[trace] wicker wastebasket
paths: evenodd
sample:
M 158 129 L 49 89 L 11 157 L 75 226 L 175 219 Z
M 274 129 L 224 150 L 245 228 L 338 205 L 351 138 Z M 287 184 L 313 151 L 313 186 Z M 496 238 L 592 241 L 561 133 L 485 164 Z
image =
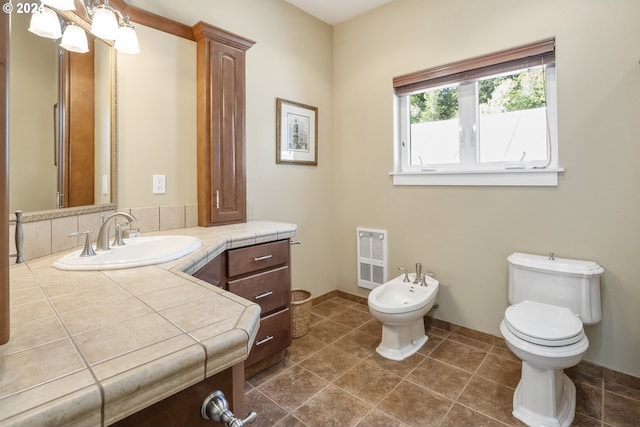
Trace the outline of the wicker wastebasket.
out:
M 291 309 L 292 311 L 292 337 L 297 338 L 301 337 L 308 333 L 310 325 L 310 320 L 312 296 L 310 292 L 302 289 L 292 289 Z

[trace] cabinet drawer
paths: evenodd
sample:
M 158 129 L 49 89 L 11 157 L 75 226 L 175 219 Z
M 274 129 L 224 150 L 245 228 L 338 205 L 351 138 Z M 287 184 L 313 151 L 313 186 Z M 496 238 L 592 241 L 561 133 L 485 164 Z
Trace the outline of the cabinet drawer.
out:
M 288 264 L 289 256 L 289 240 L 282 240 L 275 242 L 267 243 L 253 246 L 235 249 L 228 251 L 228 276 L 233 277 L 285 264 Z
M 233 293 L 247 299 L 260 305 L 263 315 L 271 312 L 277 309 L 289 306 L 290 298 L 290 274 L 288 265 L 279 268 L 228 282 L 228 290 Z
M 244 366 L 249 366 L 276 352 L 283 350 L 291 345 L 291 314 L 289 308 L 283 310 L 272 314 L 261 319 L 259 329 L 251 350 Z

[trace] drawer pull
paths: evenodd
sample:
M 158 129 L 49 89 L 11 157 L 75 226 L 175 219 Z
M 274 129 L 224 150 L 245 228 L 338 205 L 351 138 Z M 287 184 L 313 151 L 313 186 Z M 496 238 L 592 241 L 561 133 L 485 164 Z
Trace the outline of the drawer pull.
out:
M 257 300 L 261 299 L 268 296 L 273 295 L 273 293 L 272 291 L 268 291 L 264 293 L 256 296 L 255 297 L 254 299 Z
M 273 257 L 274 256 L 270 254 L 268 255 L 262 256 L 254 258 L 254 260 L 255 262 L 269 259 Z
M 254 344 L 257 346 L 261 345 L 275 338 L 272 336 L 267 336 L 265 339 L 258 341 Z

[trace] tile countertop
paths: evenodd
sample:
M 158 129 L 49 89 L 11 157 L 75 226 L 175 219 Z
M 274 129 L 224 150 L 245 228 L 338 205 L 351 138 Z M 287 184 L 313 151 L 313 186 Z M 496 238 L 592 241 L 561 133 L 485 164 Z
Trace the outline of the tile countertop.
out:
M 228 249 L 294 237 L 296 233 L 296 225 L 264 221 L 251 221 L 243 224 L 204 228 L 198 227 L 150 233 L 144 235 L 177 234 L 198 236 L 204 245 L 192 254 L 170 262 L 153 266 L 107 271 L 61 271 L 51 267 L 52 262 L 70 250 L 10 267 L 11 310 L 11 340 L 0 348 L 0 426 L 106 426 L 246 359 L 259 325 L 260 306 L 190 276 L 210 260 Z

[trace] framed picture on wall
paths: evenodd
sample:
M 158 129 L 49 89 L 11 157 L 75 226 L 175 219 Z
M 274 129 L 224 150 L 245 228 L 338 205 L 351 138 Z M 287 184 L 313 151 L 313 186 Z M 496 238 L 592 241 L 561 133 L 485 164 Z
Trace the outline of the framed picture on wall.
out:
M 318 151 L 317 131 L 318 125 L 318 108 L 300 103 L 277 98 L 276 101 L 276 163 L 283 164 L 318 165 L 317 155 Z

